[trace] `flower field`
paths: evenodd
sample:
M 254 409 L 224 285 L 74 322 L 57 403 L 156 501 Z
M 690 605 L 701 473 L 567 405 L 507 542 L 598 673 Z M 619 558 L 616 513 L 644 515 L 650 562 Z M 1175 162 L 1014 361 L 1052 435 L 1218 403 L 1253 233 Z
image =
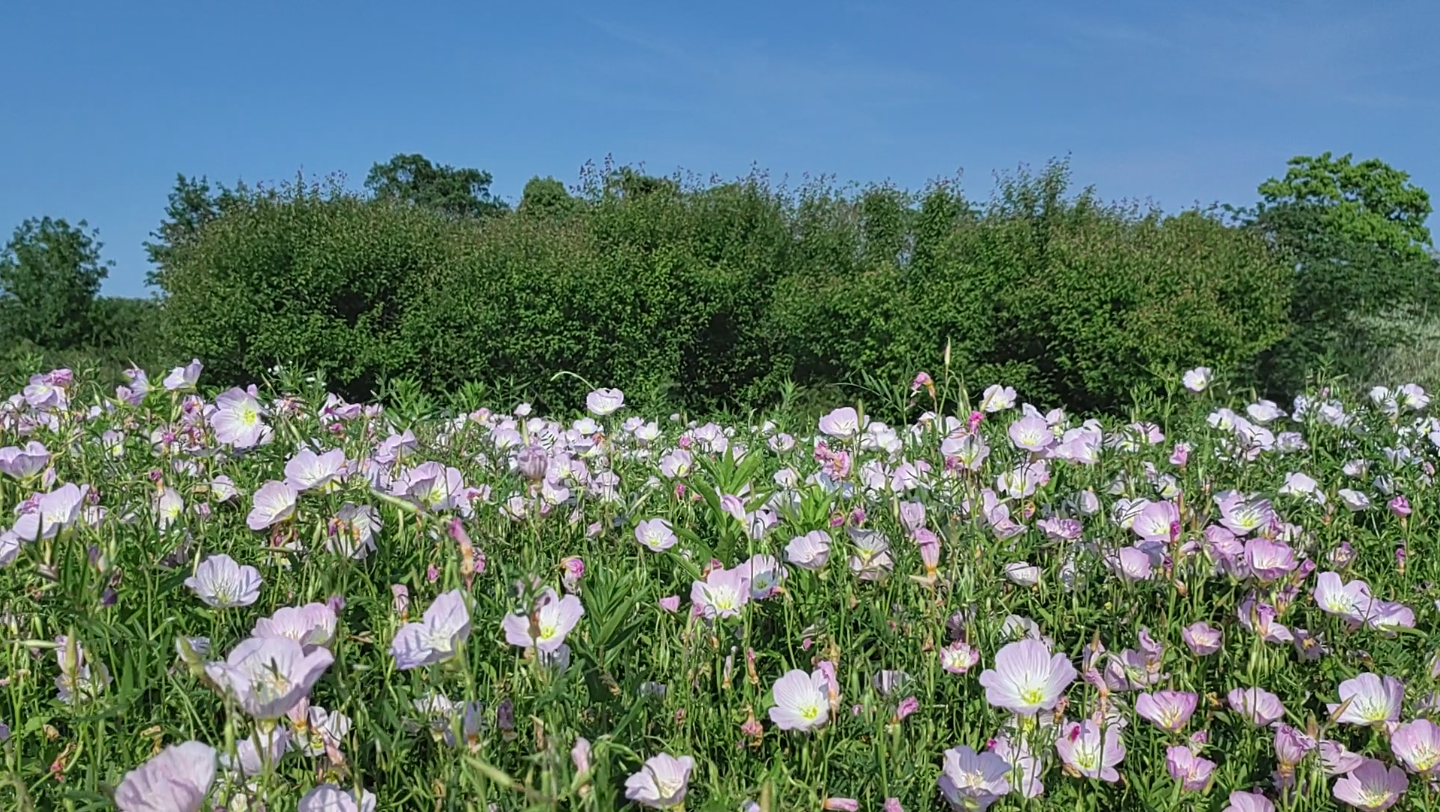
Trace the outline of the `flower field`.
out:
M 1436 809 L 1440 771 L 1437 496 L 1440 420 L 1427 416 L 1428 396 L 1414 384 L 1354 394 L 1318 389 L 1284 404 L 1226 396 L 1203 367 L 1174 382 L 1171 397 L 1126 420 L 1086 420 L 1025 405 L 1000 384 L 971 399 L 956 381 L 919 374 L 910 388 L 913 424 L 886 425 L 849 406 L 801 423 L 782 414 L 729 425 L 635 412 L 618 390 L 597 389 L 568 416 L 544 417 L 524 403 L 442 419 L 402 420 L 394 410 L 348 403 L 314 385 L 201 393 L 197 361 L 152 383 L 137 369 L 117 392 L 98 392 L 64 369 L 37 376 L 0 406 L 0 809 L 150 812 L 687 808 L 693 810 L 1108 810 Z

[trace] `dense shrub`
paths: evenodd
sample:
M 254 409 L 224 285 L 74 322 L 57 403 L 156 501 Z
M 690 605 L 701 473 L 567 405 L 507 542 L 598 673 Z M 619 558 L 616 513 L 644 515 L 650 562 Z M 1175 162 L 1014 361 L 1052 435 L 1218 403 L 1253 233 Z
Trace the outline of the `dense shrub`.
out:
M 178 355 L 202 357 L 221 380 L 253 380 L 277 362 L 319 371 L 349 394 L 362 395 L 387 376 L 408 375 L 438 393 L 477 384 L 552 406 L 573 402 L 586 384 L 621 386 L 639 403 L 705 410 L 763 403 L 788 379 L 814 391 L 870 376 L 894 382 L 940 366 L 948 345 L 954 370 L 968 380 L 1004 380 L 1032 400 L 1088 408 L 1122 407 L 1134 390 L 1154 389 L 1151 371 L 1198 363 L 1243 370 L 1285 333 L 1290 271 L 1274 259 L 1261 234 L 1193 212 L 1171 217 L 1100 204 L 1088 192 L 1070 195 L 1063 165 L 1004 181 L 988 206 L 972 206 L 953 184 L 936 184 L 919 197 L 882 185 L 850 194 L 816 182 L 792 194 L 755 175 L 734 183 L 695 184 L 622 170 L 595 176 L 574 198 L 541 180 L 520 211 L 485 219 L 444 217 L 419 208 L 304 187 L 246 198 L 176 250 L 160 280 L 167 292 L 166 333 Z
M 418 356 L 399 339 L 400 318 L 422 279 L 436 270 L 454 227 L 445 217 L 419 207 L 367 200 L 339 190 L 295 187 L 247 200 L 207 225 L 200 237 L 179 247 L 160 281 L 167 294 L 165 309 L 166 333 L 178 356 L 202 358 L 219 380 L 252 381 L 279 362 L 325 373 L 343 392 L 367 393 L 382 377 L 404 371 Z
M 879 221 L 890 229 L 901 211 L 896 194 L 873 190 L 862 197 L 850 226 L 832 212 L 828 232 L 849 232 L 849 241 L 830 239 L 828 262 L 817 262 L 786 280 L 775 313 L 804 382 L 870 373 L 893 381 L 939 364 L 948 344 L 953 366 L 969 380 L 1005 380 L 1034 401 L 1109 409 L 1126 403 L 1136 389 L 1152 391 L 1161 384 L 1150 372 L 1198 362 L 1224 369 L 1243 368 L 1284 335 L 1290 276 L 1258 237 L 1195 212 L 1169 217 L 1098 204 L 1088 193 L 1066 199 L 1064 170 L 1053 166 L 1044 173 L 1007 182 L 990 206 L 978 216 L 951 187 L 937 186 L 928 192 L 902 239 L 874 236 L 875 211 L 888 212 Z M 849 255 L 859 259 L 837 274 Z
M 741 183 L 683 195 L 667 188 L 602 192 L 578 217 L 513 217 L 479 226 L 458 225 L 439 272 L 426 279 L 405 321 L 405 340 L 420 353 L 417 369 L 429 385 L 447 389 L 467 381 L 531 383 L 525 395 L 555 402 L 573 402 L 578 380 L 542 378 L 542 372 L 564 370 L 602 385 L 618 385 L 643 401 L 680 400 L 697 407 L 713 406 L 734 395 L 749 396 L 765 381 L 769 353 L 764 331 L 768 290 L 791 240 L 779 208 L 769 193 L 755 183 Z

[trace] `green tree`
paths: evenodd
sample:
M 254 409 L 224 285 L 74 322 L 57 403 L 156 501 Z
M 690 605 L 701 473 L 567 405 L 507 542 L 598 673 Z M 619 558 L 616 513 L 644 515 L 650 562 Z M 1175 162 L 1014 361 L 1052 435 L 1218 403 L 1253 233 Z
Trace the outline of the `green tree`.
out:
M 505 213 L 509 206 L 490 194 L 491 174 L 483 170 L 434 164 L 421 154 L 397 154 L 389 162 L 373 165 L 366 178 L 365 187 L 379 200 L 388 200 L 419 206 L 457 217 L 483 218 Z
M 1433 244 L 1425 222 L 1432 209 L 1428 192 L 1410 183 L 1408 174 L 1374 158 L 1355 163 L 1350 153 L 1337 158 L 1327 151 L 1318 157 L 1298 156 L 1288 162 L 1288 170 L 1283 179 L 1271 178 L 1260 185 L 1261 202 L 1257 212 L 1262 217 L 1276 210 L 1311 209 L 1320 215 L 1310 223 L 1318 225 L 1334 236 L 1359 244 L 1377 246 L 1407 258 L 1425 259 L 1425 248 Z
M 8 343 L 27 340 L 45 349 L 70 349 L 91 341 L 93 331 L 92 315 L 97 294 L 113 263 L 101 260 L 98 231 L 85 232 L 88 224 L 83 220 L 73 227 L 65 219 L 29 218 L 17 228 L 0 256 L 0 339 Z
M 1369 379 L 1378 359 L 1405 338 L 1396 330 L 1427 310 L 1439 291 L 1435 260 L 1430 256 L 1431 235 L 1424 222 L 1432 209 L 1427 191 L 1410 183 L 1408 174 L 1375 158 L 1357 162 L 1348 154 L 1337 158 L 1327 152 L 1315 157 L 1301 156 L 1290 159 L 1285 177 L 1268 179 L 1258 187 L 1260 199 L 1252 209 L 1225 208 L 1243 225 L 1260 233 L 1275 254 L 1292 269 L 1289 320 L 1292 326 L 1286 338 L 1262 358 L 1260 377 L 1272 394 L 1289 393 L 1302 384 L 1307 375 L 1321 371 Z
M 195 240 L 203 227 L 245 198 L 250 193 L 242 183 L 234 189 L 228 189 L 221 184 L 213 191 L 207 177 L 195 178 L 177 174 L 175 187 L 168 196 L 165 218 L 151 236 L 155 241 L 143 243 L 149 259 L 156 267 L 147 274 L 147 285 L 158 286 L 164 272 L 173 262 L 176 251 L 183 245 Z
M 524 188 L 518 210 L 520 214 L 550 217 L 559 217 L 569 214 L 576 209 L 578 202 L 566 189 L 563 183 L 552 177 L 541 178 L 537 176 L 528 181 Z

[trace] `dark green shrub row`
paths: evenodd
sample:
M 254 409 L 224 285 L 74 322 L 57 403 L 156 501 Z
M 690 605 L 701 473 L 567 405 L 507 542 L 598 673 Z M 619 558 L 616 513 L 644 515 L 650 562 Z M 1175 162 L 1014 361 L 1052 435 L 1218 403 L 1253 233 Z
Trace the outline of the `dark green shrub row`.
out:
M 922 368 L 937 373 L 948 342 L 954 368 L 975 386 L 1002 380 L 1034 400 L 1080 408 L 1112 408 L 1161 383 L 1151 371 L 1199 364 L 1244 371 L 1285 335 L 1293 274 L 1255 234 L 1192 211 L 1175 217 L 1101 204 L 1088 193 L 1069 195 L 1063 166 L 1004 182 L 988 205 L 975 206 L 945 183 L 914 196 L 881 186 L 848 195 L 819 184 L 788 192 L 755 177 L 737 183 L 693 185 L 621 172 L 564 201 L 555 189 L 502 217 L 463 219 L 334 190 L 300 189 L 248 197 L 174 250 L 158 280 L 166 294 L 166 337 L 181 357 L 200 356 L 218 380 L 253 380 L 278 362 L 324 372 L 333 384 L 361 396 L 386 377 L 407 376 L 447 393 L 472 383 L 571 406 L 583 384 L 553 373 L 566 369 L 598 385 L 620 386 L 634 400 L 703 409 L 764 403 L 787 378 L 807 387 L 825 387 L 870 374 L 887 381 L 906 380 Z

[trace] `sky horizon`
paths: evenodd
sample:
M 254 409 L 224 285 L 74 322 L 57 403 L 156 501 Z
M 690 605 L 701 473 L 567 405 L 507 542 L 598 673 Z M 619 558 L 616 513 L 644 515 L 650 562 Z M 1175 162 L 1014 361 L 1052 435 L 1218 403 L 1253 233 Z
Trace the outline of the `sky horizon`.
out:
M 1440 23 L 1440 4 L 1402 0 L 1372 9 L 1336 2 L 1275 2 L 1262 9 L 1230 0 L 1182 9 L 1176 4 L 1109 2 L 1074 11 L 1057 0 L 989 6 L 926 2 L 895 9 L 873 3 L 735 3 L 704 9 L 649 2 L 602 10 L 551 0 L 490 12 L 469 4 L 334 2 L 260 2 L 224 8 L 153 2 L 109 4 L 85 0 L 68 5 L 13 3 L 0 10 L 0 28 L 12 33 L 0 56 L 0 74 L 13 77 L 11 126 L 0 129 L 0 227 L 6 236 L 27 217 L 51 216 L 96 227 L 112 268 L 106 295 L 147 295 L 144 242 L 159 223 L 177 172 L 228 184 L 343 173 L 356 189 L 373 163 L 415 151 L 438 163 L 484 169 L 494 175 L 493 193 L 514 203 L 529 177 L 549 175 L 573 185 L 584 162 L 613 159 L 660 175 L 679 170 L 734 179 L 757 167 L 776 178 L 826 174 L 843 183 L 890 182 L 908 189 L 962 171 L 967 196 L 987 198 L 995 174 L 1068 156 L 1075 187 L 1094 186 L 1101 198 L 1152 201 L 1168 211 L 1217 202 L 1249 205 L 1263 179 L 1283 175 L 1288 158 L 1325 152 L 1379 158 L 1411 174 L 1412 182 L 1439 195 L 1440 51 L 1427 45 Z

